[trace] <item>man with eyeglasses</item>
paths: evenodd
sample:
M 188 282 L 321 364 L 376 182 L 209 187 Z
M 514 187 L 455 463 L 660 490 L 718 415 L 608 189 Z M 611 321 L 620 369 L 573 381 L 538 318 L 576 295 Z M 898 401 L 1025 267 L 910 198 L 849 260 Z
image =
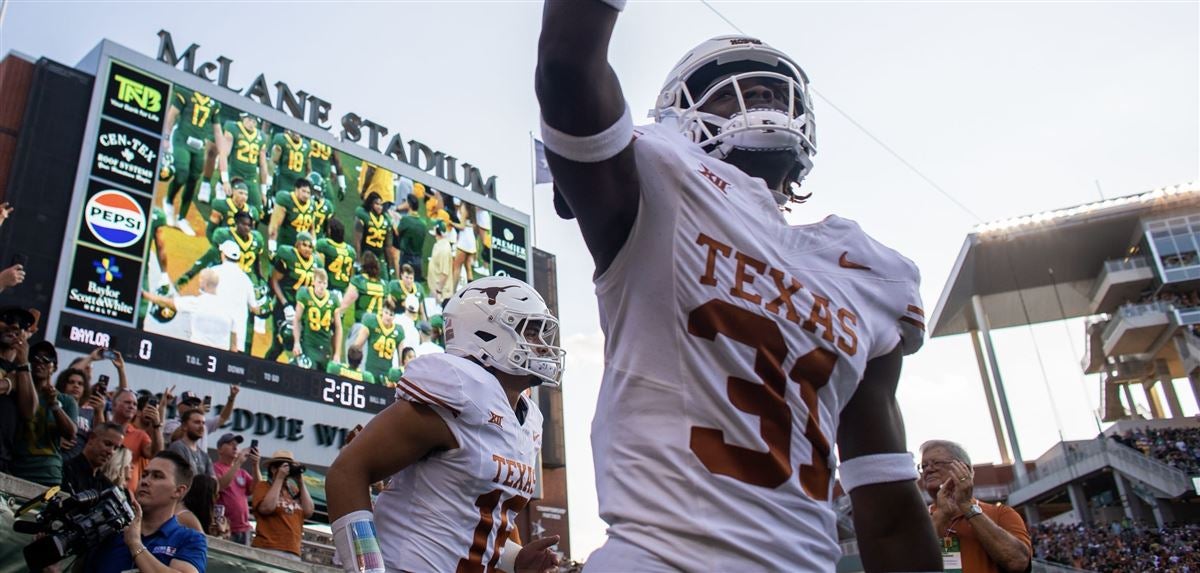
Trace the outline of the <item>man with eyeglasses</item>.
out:
M 29 331 L 35 323 L 34 316 L 27 310 L 13 306 L 0 308 L 0 472 L 8 473 L 13 459 L 16 438 L 19 426 L 34 415 L 38 405 L 38 398 L 32 381 L 28 341 Z
M 998 573 L 1002 571 L 1026 571 L 1030 565 L 1032 552 L 1030 539 L 1025 523 L 1016 511 L 1006 506 L 979 503 L 973 496 L 973 480 L 974 474 L 969 456 L 961 445 L 947 440 L 930 440 L 921 445 L 920 484 L 935 502 L 929 508 L 935 531 L 942 542 L 943 565 L 946 572 L 975 573 Z

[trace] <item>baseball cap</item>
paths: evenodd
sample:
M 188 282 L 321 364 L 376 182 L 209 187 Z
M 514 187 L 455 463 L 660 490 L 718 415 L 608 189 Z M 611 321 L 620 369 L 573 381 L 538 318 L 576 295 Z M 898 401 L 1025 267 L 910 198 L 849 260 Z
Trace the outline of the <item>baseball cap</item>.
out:
M 443 316 L 439 314 L 431 317 L 429 322 L 432 328 L 444 328 L 444 320 Z
M 222 242 L 219 248 L 220 251 L 225 258 L 232 260 L 239 260 L 242 254 L 242 249 L 232 240 L 227 240 Z
M 29 356 L 32 360 L 39 356 L 46 356 L 50 358 L 52 362 L 57 364 L 58 360 L 57 352 L 53 344 L 48 341 L 44 340 L 36 343 L 29 348 Z
M 7 324 L 14 324 L 23 330 L 28 329 L 36 323 L 36 317 L 26 309 L 18 306 L 11 305 L 0 308 L 0 322 Z
M 229 442 L 235 442 L 239 444 L 243 443 L 245 439 L 241 436 L 233 433 L 224 433 L 220 438 L 217 443 L 218 447 L 219 447 Z
M 423 334 L 427 335 L 432 334 L 432 329 L 429 323 L 425 321 L 419 321 L 415 326 L 418 331 Z
M 192 403 L 200 403 L 201 399 L 198 395 L 193 392 L 189 391 L 184 391 L 179 398 L 179 404 Z

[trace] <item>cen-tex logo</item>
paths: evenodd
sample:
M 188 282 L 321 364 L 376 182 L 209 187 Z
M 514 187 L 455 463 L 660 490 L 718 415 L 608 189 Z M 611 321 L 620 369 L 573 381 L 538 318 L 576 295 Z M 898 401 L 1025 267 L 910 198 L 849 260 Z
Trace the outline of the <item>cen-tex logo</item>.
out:
M 128 78 L 115 72 L 114 77 L 119 87 L 117 95 L 118 100 L 125 103 L 132 103 L 148 112 L 159 112 L 162 108 L 163 95 L 160 91 L 147 85 Z
M 85 207 L 85 222 L 89 230 L 101 243 L 113 247 L 122 248 L 135 244 L 143 237 L 146 227 L 146 218 L 142 207 L 129 195 L 121 191 L 109 189 L 99 192 L 90 198 Z

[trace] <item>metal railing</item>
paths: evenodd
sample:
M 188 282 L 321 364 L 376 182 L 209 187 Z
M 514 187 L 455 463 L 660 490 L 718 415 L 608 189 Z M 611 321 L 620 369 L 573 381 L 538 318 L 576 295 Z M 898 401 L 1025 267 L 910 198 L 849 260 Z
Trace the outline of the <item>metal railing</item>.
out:
M 1098 438 L 1094 440 L 1067 443 L 1064 455 L 1039 464 L 1034 470 L 1028 473 L 1024 482 L 1018 479 L 1014 480 L 1012 490 L 1015 491 L 1061 472 L 1068 471 L 1098 456 L 1109 456 L 1105 463 L 1112 467 L 1115 461 L 1128 466 L 1130 477 L 1157 486 L 1166 493 L 1172 493 L 1176 490 L 1186 491 L 1190 486 L 1190 478 L 1186 473 L 1150 457 L 1132 448 L 1106 438 Z M 1063 481 L 1070 481 L 1065 475 Z
M 1114 334 L 1124 319 L 1131 318 L 1147 314 L 1164 314 L 1173 312 L 1175 308 L 1175 304 L 1165 301 L 1156 301 L 1156 302 L 1137 304 L 1129 304 L 1123 305 L 1117 309 L 1112 320 L 1106 326 L 1102 334 L 1102 340 L 1107 340 L 1113 334 Z
M 1100 275 L 1096 280 L 1091 292 L 1089 294 L 1089 299 L 1094 300 L 1105 283 L 1106 276 L 1112 273 L 1152 267 L 1144 257 L 1138 256 L 1128 258 L 1108 260 L 1104 262 Z

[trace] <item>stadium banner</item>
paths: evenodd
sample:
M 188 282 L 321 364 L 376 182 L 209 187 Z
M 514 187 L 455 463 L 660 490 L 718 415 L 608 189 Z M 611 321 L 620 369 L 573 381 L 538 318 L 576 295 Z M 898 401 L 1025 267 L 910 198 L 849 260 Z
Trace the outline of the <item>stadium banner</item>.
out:
M 285 403 L 343 411 L 343 416 L 321 419 L 350 427 L 366 421 L 395 398 L 389 383 L 403 370 L 403 349 L 420 344 L 418 323 L 431 322 L 438 334 L 440 307 L 434 288 L 459 287 L 473 279 L 500 273 L 526 280 L 532 264 L 527 252 L 528 216 L 440 175 L 440 170 L 399 160 L 398 155 L 344 141 L 268 102 L 104 40 L 80 65 L 97 76 L 77 174 L 68 227 L 48 326 L 63 349 L 84 354 L 99 346 L 120 350 L 129 364 L 180 387 L 239 384 L 249 391 L 291 400 Z M 203 297 L 216 297 L 233 315 L 233 345 L 219 348 L 194 342 L 211 317 L 197 310 Z M 408 155 L 436 155 L 453 167 L 455 159 L 414 141 Z M 388 299 L 396 305 L 393 332 L 379 318 Z M 328 276 L 328 299 L 315 295 L 317 268 Z M 374 253 L 381 271 L 372 277 L 364 270 L 365 251 Z M 359 365 L 348 363 L 351 343 L 366 356 Z M 430 268 L 453 268 L 453 277 L 430 277 Z M 339 345 L 335 345 L 336 313 L 344 310 Z M 252 216 L 249 228 L 237 228 L 239 210 Z M 406 264 L 417 272 L 411 284 L 399 275 Z M 311 198 L 296 190 L 300 178 L 310 182 Z M 300 324 L 301 353 L 294 355 L 295 324 Z M 290 317 L 307 301 L 309 311 L 294 323 Z M 201 274 L 210 277 L 208 291 L 201 290 Z M 441 245 L 433 229 L 446 228 Z M 351 292 L 358 300 L 338 306 Z M 386 333 L 395 343 L 377 342 Z M 365 340 L 350 336 L 365 329 Z

